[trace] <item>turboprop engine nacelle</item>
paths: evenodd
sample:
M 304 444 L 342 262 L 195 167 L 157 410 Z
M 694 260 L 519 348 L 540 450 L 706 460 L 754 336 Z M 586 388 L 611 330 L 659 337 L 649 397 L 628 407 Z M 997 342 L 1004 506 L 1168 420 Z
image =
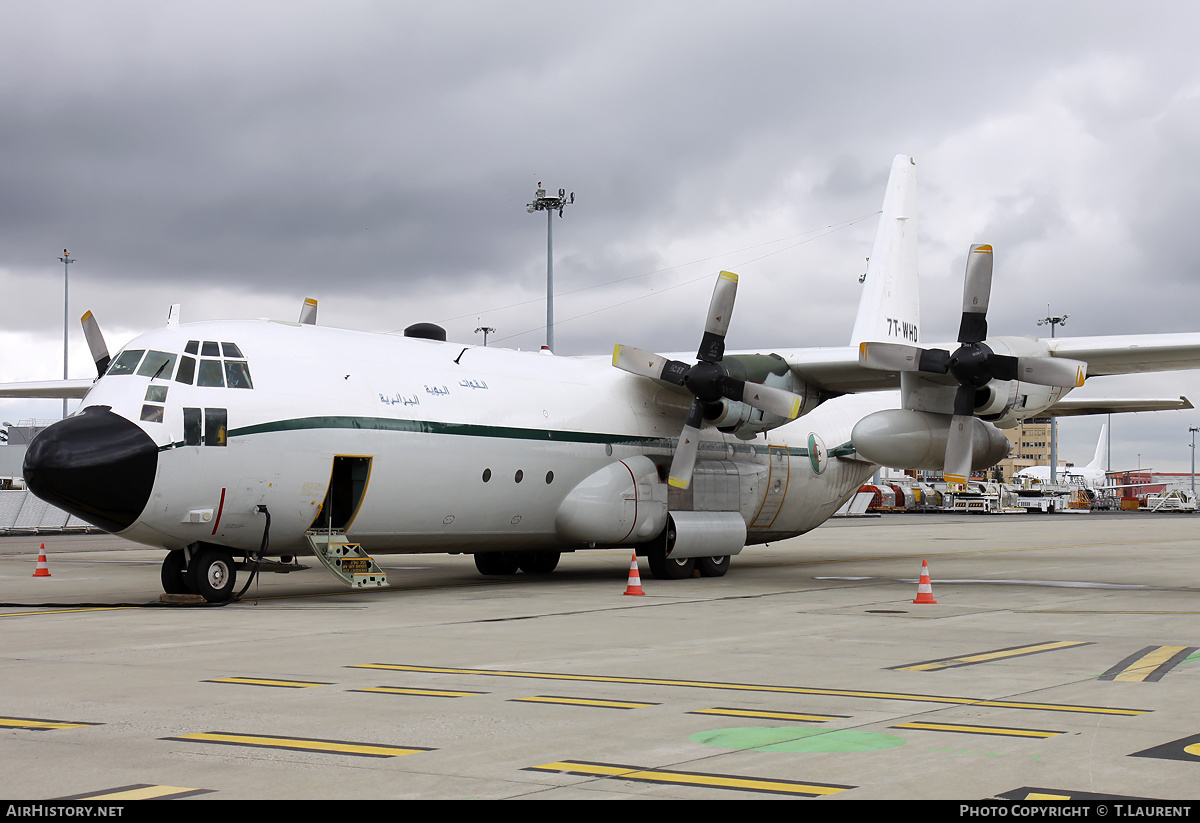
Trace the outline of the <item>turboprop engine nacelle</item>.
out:
M 731 376 L 754 383 L 785 390 L 798 397 L 797 417 L 803 416 L 818 406 L 824 399 L 820 393 L 791 372 L 783 358 L 776 354 L 753 354 L 749 355 L 726 355 L 724 362 Z M 705 420 L 711 425 L 726 433 L 731 433 L 743 440 L 753 439 L 758 433 L 776 428 L 790 422 L 790 418 L 757 409 L 745 402 L 723 398 L 706 409 Z M 753 386 L 748 385 L 747 391 L 753 393 Z
M 858 455 L 871 462 L 896 469 L 943 469 L 952 419 L 951 415 L 909 410 L 885 410 L 868 415 L 856 424 L 852 431 L 851 440 Z M 1011 445 L 1006 436 L 995 426 L 975 418 L 967 418 L 966 423 L 972 427 L 972 470 L 981 470 L 996 464 L 1007 456 Z
M 995 423 L 1001 427 L 1009 427 L 1052 406 L 1073 388 L 1082 385 L 1087 365 L 1079 363 L 1085 369 L 1071 385 L 1054 386 L 1030 382 L 1023 380 L 1003 380 L 993 379 L 976 392 L 974 414 L 985 421 Z M 988 338 L 986 343 L 994 354 L 1026 359 L 1032 361 L 1049 358 L 1049 349 L 1046 342 L 1032 338 L 1012 337 Z M 1071 361 L 1055 360 L 1059 363 Z

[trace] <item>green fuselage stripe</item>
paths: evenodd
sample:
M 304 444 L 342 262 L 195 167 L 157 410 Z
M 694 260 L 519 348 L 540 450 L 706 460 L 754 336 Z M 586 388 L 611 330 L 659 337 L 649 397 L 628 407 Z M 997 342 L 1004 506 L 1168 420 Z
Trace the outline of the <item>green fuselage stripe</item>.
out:
M 607 444 L 642 446 L 657 445 L 667 449 L 673 449 L 677 439 L 624 434 L 542 429 L 388 418 L 348 416 L 316 416 L 275 421 L 234 428 L 228 431 L 229 438 L 281 432 L 320 429 L 347 429 L 514 439 L 548 442 Z M 842 456 L 853 452 L 852 444 L 847 443 L 827 451 L 832 456 Z M 810 451 L 805 447 L 790 447 L 785 450 L 790 456 L 807 457 Z M 160 447 L 160 451 L 183 447 L 183 441 L 176 441 Z M 760 453 L 766 453 L 767 446 L 753 446 L 748 447 Z
M 647 444 L 656 442 L 669 443 L 666 439 L 632 435 L 596 433 L 512 427 L 388 418 L 345 416 L 324 416 L 277 421 L 231 429 L 228 434 L 233 437 L 274 432 L 310 429 L 350 429 L 486 437 L 499 437 L 512 439 L 566 442 Z

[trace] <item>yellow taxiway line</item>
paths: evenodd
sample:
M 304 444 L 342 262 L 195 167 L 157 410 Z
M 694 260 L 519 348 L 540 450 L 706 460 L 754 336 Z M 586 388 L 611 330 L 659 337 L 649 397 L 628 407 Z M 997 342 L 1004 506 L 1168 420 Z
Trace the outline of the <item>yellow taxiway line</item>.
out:
M 645 769 L 622 765 L 567 760 L 544 764 L 526 770 L 612 778 L 644 782 L 728 789 L 800 796 L 821 796 L 835 794 L 855 787 L 843 785 L 810 783 L 737 776 L 687 772 L 659 769 Z
M 998 700 L 978 699 L 936 695 L 788 686 L 746 684 L 723 682 L 607 676 L 441 667 L 375 663 L 354 665 L 348 667 L 407 672 L 508 677 L 535 679 L 558 680 L 699 688 L 753 692 L 761 692 L 907 701 L 1003 708 L 1034 709 L 1048 711 L 1124 716 L 1147 714 L 1151 710 Z
M 422 747 L 400 747 L 357 742 L 285 737 L 269 735 L 250 735 L 220 732 L 208 732 L 164 738 L 168 740 L 213 743 L 265 748 L 275 748 L 302 751 L 311 751 L 371 757 L 395 757 L 432 750 Z

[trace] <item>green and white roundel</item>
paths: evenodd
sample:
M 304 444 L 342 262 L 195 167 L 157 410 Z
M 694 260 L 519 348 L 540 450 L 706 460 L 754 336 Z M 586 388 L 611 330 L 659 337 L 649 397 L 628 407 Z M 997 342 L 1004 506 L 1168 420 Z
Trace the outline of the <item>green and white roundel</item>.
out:
M 828 453 L 823 442 L 819 436 L 814 433 L 810 433 L 807 440 L 809 460 L 813 470 L 816 475 L 821 475 L 825 469 L 828 463 Z

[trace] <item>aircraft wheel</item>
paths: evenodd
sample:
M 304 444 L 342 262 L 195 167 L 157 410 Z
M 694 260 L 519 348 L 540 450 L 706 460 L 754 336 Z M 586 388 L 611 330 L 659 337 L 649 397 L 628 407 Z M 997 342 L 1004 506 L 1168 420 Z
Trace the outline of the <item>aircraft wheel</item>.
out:
M 519 567 L 516 553 L 510 552 L 487 552 L 474 554 L 475 565 L 480 573 L 486 575 L 508 575 L 515 574 Z
M 193 592 L 202 596 L 209 602 L 222 602 L 228 600 L 233 594 L 236 576 L 236 566 L 230 553 L 223 549 L 210 547 L 205 549 L 193 558 L 187 570 L 188 582 Z
M 164 592 L 168 594 L 186 594 L 191 593 L 186 574 L 186 559 L 183 550 L 169 551 L 164 559 L 161 568 L 161 581 Z
M 664 550 L 657 550 L 649 553 L 647 558 L 651 573 L 656 579 L 667 580 L 689 579 L 695 569 L 695 562 L 694 558 L 673 559 L 666 556 Z
M 551 551 L 532 551 L 530 552 L 522 552 L 517 555 L 517 562 L 521 571 L 531 574 L 546 574 L 554 571 L 558 564 L 562 553 Z
M 696 559 L 696 567 L 699 571 L 702 577 L 723 577 L 729 569 L 731 560 L 730 556 L 714 556 L 712 557 L 704 557 Z

